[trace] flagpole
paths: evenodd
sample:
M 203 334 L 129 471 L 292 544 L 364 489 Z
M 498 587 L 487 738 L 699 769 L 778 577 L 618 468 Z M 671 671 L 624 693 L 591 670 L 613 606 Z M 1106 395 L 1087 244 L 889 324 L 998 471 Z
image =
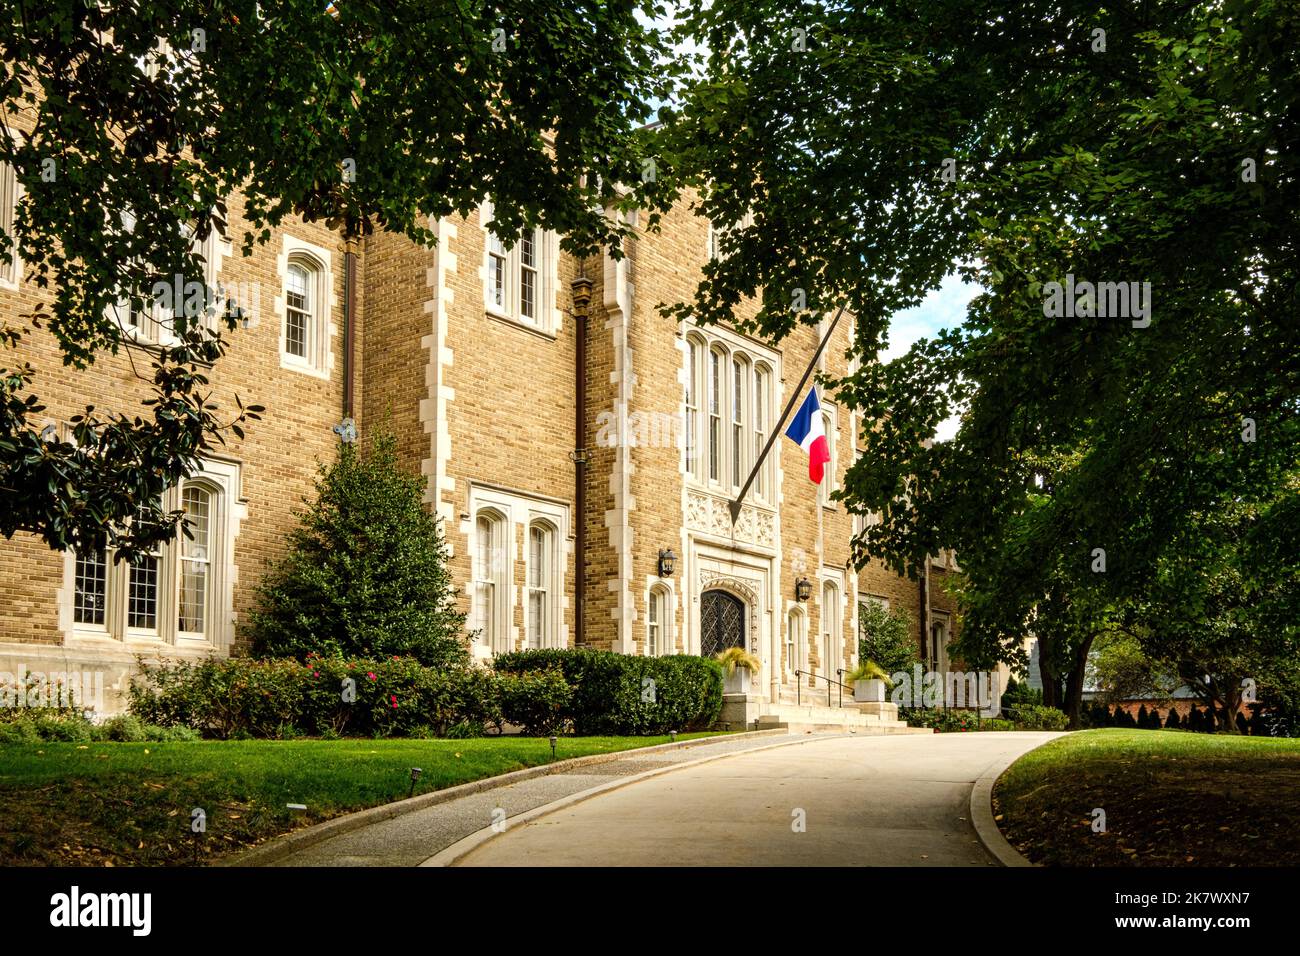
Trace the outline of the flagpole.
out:
M 825 334 L 798 384 L 792 392 L 789 400 L 779 420 L 773 428 L 761 453 L 754 465 L 737 498 L 729 502 L 729 509 L 732 525 L 738 520 L 743 501 L 773 445 L 782 434 L 785 423 L 797 401 L 802 397 L 803 390 L 846 307 L 847 303 L 840 307 Z M 833 440 L 833 436 L 828 436 L 828 440 Z

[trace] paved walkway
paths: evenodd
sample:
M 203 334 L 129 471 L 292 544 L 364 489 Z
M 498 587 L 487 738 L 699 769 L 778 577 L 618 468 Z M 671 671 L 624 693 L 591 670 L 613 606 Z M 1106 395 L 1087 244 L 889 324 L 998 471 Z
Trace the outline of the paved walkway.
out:
M 1016 732 L 809 739 L 806 743 L 716 761 L 651 778 L 544 815 L 495 835 L 458 861 L 458 865 L 490 866 L 535 865 L 806 866 L 997 866 L 982 846 L 968 817 L 971 786 L 988 768 L 1005 764 L 1057 734 Z
M 443 849 L 490 825 L 504 813 L 508 828 L 510 818 L 577 793 L 647 770 L 783 743 L 793 738 L 767 734 L 659 750 L 652 753 L 633 750 L 616 760 L 534 778 L 508 786 L 495 788 L 362 827 L 302 848 L 267 865 L 282 866 L 416 866 Z

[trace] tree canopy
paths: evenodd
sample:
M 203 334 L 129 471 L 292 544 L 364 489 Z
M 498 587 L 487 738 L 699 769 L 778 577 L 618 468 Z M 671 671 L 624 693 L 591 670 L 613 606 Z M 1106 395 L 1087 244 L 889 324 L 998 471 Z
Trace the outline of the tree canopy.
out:
M 877 558 L 913 574 L 927 554 L 955 547 L 966 576 L 963 654 L 974 661 L 991 648 L 1010 658 L 1031 622 L 1070 633 L 1073 652 L 1131 602 L 1145 600 L 1171 542 L 1193 534 L 1203 517 L 1240 502 L 1256 506 L 1242 574 L 1286 585 L 1260 597 L 1280 607 L 1294 607 L 1300 551 L 1293 532 L 1300 442 L 1300 323 L 1296 323 L 1300 142 L 1300 8 L 1272 0 L 1107 6 L 1081 2 L 822 3 L 719 0 L 694 12 L 681 29 L 709 40 L 699 79 L 665 115 L 664 144 L 677 178 L 699 186 L 701 211 L 729 229 L 694 299 L 666 311 L 705 322 L 724 320 L 750 295 L 762 305 L 753 326 L 777 339 L 845 301 L 854 314 L 859 371 L 831 385 L 870 422 L 840 496 L 852 509 L 880 514 L 854 542 L 858 561 Z M 922 340 L 893 361 L 877 361 L 893 313 L 915 303 L 953 272 L 982 287 L 959 326 Z M 933 442 L 938 424 L 956 414 L 961 422 L 953 440 Z
M 0 233 L 0 254 L 15 247 L 43 303 L 24 320 L 54 333 L 67 364 L 83 369 L 104 353 L 130 347 L 113 307 L 123 297 L 140 310 L 160 277 L 204 282 L 195 241 L 224 226 L 223 201 L 238 190 L 249 228 L 234 240 L 248 254 L 289 214 L 327 223 L 349 237 L 385 227 L 430 242 L 429 217 L 466 213 L 489 198 L 502 234 L 515 235 L 525 224 L 557 230 L 575 254 L 618 244 L 625 226 L 602 212 L 620 183 L 644 176 L 642 125 L 662 88 L 663 41 L 650 24 L 659 9 L 654 0 L 610 4 L 401 0 L 357 0 L 328 6 L 315 0 L 143 0 L 106 3 L 52 0 L 11 4 L 0 22 L 0 79 L 5 111 L 0 158 L 14 167 L 24 192 L 11 236 Z M 238 317 L 219 297 L 208 295 L 202 323 L 197 310 L 175 310 L 173 344 L 149 352 L 152 403 L 138 415 L 91 409 L 77 423 L 75 443 L 39 434 L 40 380 L 14 353 L 25 330 L 6 321 L 0 333 L 0 453 L 0 533 L 33 532 L 57 548 L 114 538 L 120 558 L 169 536 L 175 521 L 153 505 L 161 491 L 194 470 L 200 457 L 260 411 L 236 406 L 223 416 L 210 400 L 208 369 L 219 364 Z

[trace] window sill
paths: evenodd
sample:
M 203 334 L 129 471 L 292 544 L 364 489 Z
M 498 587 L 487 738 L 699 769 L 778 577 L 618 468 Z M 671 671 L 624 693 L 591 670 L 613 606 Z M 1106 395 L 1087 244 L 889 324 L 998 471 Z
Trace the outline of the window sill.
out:
M 554 342 L 558 338 L 557 334 L 542 327 L 521 319 L 488 309 L 484 311 L 487 318 L 513 327 L 529 333 L 543 339 Z
M 281 350 L 280 357 L 280 368 L 311 376 L 327 382 L 330 378 L 330 371 L 320 369 L 309 362 L 291 357 Z

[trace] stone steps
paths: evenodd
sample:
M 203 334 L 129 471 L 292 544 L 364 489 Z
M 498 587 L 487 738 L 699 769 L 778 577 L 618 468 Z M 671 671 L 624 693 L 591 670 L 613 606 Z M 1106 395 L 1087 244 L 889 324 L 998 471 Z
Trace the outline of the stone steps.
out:
M 903 734 L 916 732 L 927 733 L 932 731 L 922 728 L 910 728 L 903 722 L 896 719 L 891 705 L 884 705 L 884 713 L 879 712 L 881 705 L 853 705 L 847 702 L 843 708 L 807 703 L 799 704 L 782 702 L 768 705 L 767 712 L 757 719 L 757 729 L 787 729 L 793 732 L 808 732 L 845 731 L 866 734 Z

